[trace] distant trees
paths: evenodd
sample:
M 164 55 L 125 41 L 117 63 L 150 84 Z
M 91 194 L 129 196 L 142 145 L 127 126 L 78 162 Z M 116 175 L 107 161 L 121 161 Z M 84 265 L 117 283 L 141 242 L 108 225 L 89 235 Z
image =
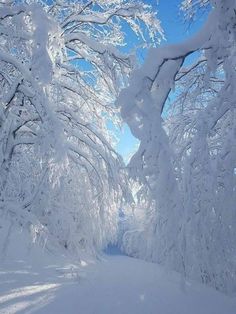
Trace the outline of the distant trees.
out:
M 148 187 L 148 192 L 142 195 L 151 203 L 141 232 L 131 231 L 125 234 L 123 246 L 131 254 L 165 264 L 189 277 L 199 280 L 226 292 L 236 291 L 236 245 L 236 214 L 235 207 L 236 171 L 235 130 L 236 62 L 235 46 L 236 32 L 236 0 L 216 0 L 214 1 L 183 1 L 182 6 L 188 17 L 193 18 L 198 8 L 211 8 L 204 26 L 196 35 L 180 44 L 151 49 L 144 65 L 133 73 L 129 87 L 123 90 L 119 98 L 122 116 L 129 125 L 133 133 L 140 141 L 140 146 L 128 165 L 132 177 L 139 180 L 142 185 Z M 171 92 L 173 92 L 167 107 L 166 103 Z M 190 62 L 189 55 L 193 56 Z
M 134 64 L 134 55 L 121 52 L 126 42 L 125 30 L 129 30 L 134 37 L 139 36 L 139 44 L 145 44 L 151 40 L 157 40 L 157 33 L 162 31 L 151 7 L 136 1 L 58 1 L 25 1 L 5 1 L 0 4 L 0 87 L 0 203 L 1 215 L 32 231 L 35 241 L 43 241 L 44 245 L 52 246 L 59 245 L 71 251 L 96 251 L 116 238 L 117 218 L 119 205 L 129 193 L 125 184 L 124 167 L 123 162 L 112 147 L 112 137 L 106 125 L 111 119 L 115 124 L 118 117 L 113 102 L 121 87 L 126 85 L 128 76 Z

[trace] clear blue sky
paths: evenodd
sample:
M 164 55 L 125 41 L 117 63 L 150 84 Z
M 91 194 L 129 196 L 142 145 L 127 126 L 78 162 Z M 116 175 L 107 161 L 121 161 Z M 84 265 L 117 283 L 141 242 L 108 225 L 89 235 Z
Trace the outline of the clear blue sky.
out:
M 158 5 L 156 0 L 144 0 L 147 4 L 152 4 L 154 8 L 158 11 L 158 17 L 160 21 L 165 34 L 166 40 L 161 43 L 162 45 L 179 42 L 185 39 L 190 36 L 197 31 L 202 23 L 203 23 L 204 17 L 198 19 L 195 23 L 190 26 L 183 22 L 183 17 L 180 12 L 179 7 L 181 0 L 160 0 Z M 127 161 L 128 156 L 134 152 L 139 142 L 132 136 L 128 127 L 124 125 L 122 132 L 118 132 L 117 135 L 120 140 L 116 148 L 117 150 L 124 158 Z

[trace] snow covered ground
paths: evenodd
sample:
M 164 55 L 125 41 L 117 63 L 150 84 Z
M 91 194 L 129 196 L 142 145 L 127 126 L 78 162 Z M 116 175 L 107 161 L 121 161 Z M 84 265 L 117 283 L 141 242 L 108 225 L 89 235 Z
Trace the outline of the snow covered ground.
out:
M 49 314 L 236 314 L 236 298 L 226 296 L 204 286 L 190 283 L 183 284 L 177 274 L 168 272 L 154 264 L 120 255 L 105 255 L 102 259 L 96 263 L 83 262 L 79 265 L 71 265 L 64 260 L 58 261 L 45 261 L 45 266 L 37 265 L 37 261 L 33 262 L 34 266 L 23 260 L 2 264 L 0 270 L 0 314 L 24 313 Z

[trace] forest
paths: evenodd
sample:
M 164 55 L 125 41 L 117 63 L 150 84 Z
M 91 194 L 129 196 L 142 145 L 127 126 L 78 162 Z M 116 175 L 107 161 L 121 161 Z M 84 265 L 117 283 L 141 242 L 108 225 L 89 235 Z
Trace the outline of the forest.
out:
M 171 0 L 169 5 L 176 8 L 176 21 L 180 21 L 186 30 L 182 40 L 169 42 L 165 34 L 164 22 L 158 14 L 162 4 L 168 8 L 168 0 L 153 1 L 149 0 L 1 0 L 0 5 L 0 314 L 22 313 L 67 314 L 174 314 L 181 313 L 236 314 L 236 43 L 236 0 Z M 101 304 L 87 305 L 75 295 L 85 293 L 81 279 L 86 281 L 87 276 L 99 286 L 94 293 L 100 295 Z M 116 149 L 125 126 L 138 144 L 128 143 L 130 154 L 125 157 Z M 23 273 L 34 267 L 44 280 L 42 285 Z M 143 308 L 126 300 L 128 292 L 136 295 L 136 290 Z M 47 281 L 53 272 L 62 274 L 64 282 Z M 33 300 L 32 294 L 46 292 L 45 299 Z M 69 308 L 61 308 L 68 293 L 71 297 Z M 157 301 L 160 294 L 169 300 L 165 306 Z M 100 292 L 119 285 L 110 296 Z M 74 291 L 65 289 L 68 280 L 73 282 Z M 121 289 L 125 296 L 120 296 L 121 308 L 115 305 Z M 23 268 L 21 278 L 17 275 L 20 260 Z M 160 273 L 150 286 L 147 278 L 155 278 L 156 271 Z M 115 308 L 104 307 L 108 298 Z M 169 282 L 165 292 L 159 282 Z M 50 303 L 49 289 L 57 301 Z M 28 295 L 30 301 L 15 302 Z M 139 285 L 147 288 L 147 292 L 139 292 Z M 92 302 L 92 294 L 83 299 Z M 63 287 L 61 294 L 57 294 L 59 285 Z M 179 291 L 190 294 L 178 296 Z M 166 16 L 175 14 L 170 9 Z M 175 295 L 176 306 L 170 295 Z M 200 302 L 203 308 L 196 312 Z M 132 269 L 137 270 L 130 279 Z M 188 303 L 189 308 L 180 308 Z

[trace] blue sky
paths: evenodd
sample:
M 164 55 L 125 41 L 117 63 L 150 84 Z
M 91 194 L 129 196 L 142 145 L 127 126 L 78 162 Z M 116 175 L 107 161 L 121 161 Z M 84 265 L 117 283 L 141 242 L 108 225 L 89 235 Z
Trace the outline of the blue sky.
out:
M 204 16 L 200 18 L 194 23 L 190 26 L 186 23 L 183 22 L 183 17 L 180 12 L 179 7 L 181 0 L 159 0 L 159 5 L 156 0 L 145 0 L 143 1 L 149 4 L 152 4 L 154 8 L 158 11 L 158 18 L 160 19 L 162 27 L 164 31 L 166 39 L 165 41 L 162 41 L 161 45 L 179 42 L 187 38 L 196 32 L 202 24 L 204 20 Z M 132 135 L 127 125 L 125 125 L 122 131 L 117 133 L 118 138 L 120 139 L 118 144 L 116 148 L 118 152 L 122 155 L 126 162 L 128 157 L 134 152 L 138 144 L 138 142 Z

